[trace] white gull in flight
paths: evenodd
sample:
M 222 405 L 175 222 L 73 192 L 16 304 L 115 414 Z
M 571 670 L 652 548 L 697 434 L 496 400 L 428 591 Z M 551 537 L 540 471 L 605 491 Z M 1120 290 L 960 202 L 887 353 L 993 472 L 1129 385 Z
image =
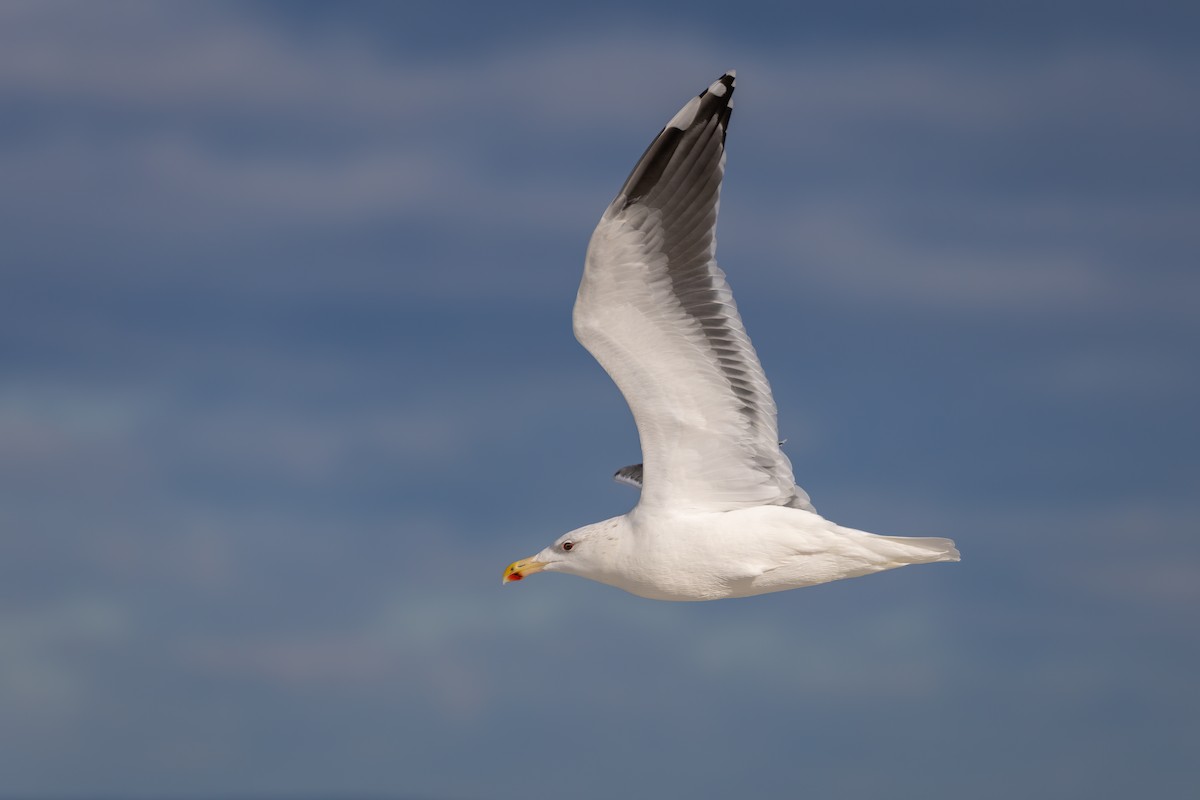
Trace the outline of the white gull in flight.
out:
M 632 410 L 641 441 L 644 463 L 620 469 L 615 478 L 642 488 L 640 500 L 630 513 L 571 531 L 534 556 L 514 562 L 503 572 L 505 584 L 545 570 L 577 575 L 658 600 L 705 600 L 740 597 L 808 586 L 919 563 L 960 560 L 952 540 L 882 536 L 842 527 L 817 514 L 807 494 L 795 484 L 791 464 L 779 445 L 775 402 L 724 275 L 715 260 L 715 231 L 735 77 L 731 70 L 686 104 L 652 142 L 593 232 L 574 309 L 574 335 L 613 378 Z

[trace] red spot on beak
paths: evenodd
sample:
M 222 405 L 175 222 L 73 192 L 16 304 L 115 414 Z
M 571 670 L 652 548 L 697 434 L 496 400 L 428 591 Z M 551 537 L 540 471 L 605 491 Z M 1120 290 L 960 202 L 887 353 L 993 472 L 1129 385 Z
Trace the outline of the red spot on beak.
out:
M 510 574 L 508 579 L 511 581 L 518 581 L 523 579 L 523 574 L 519 572 L 514 572 Z

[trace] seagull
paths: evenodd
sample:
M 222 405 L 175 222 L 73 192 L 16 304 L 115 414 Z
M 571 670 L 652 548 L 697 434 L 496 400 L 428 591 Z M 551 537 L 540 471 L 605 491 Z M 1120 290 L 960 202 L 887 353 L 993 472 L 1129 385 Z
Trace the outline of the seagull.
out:
M 640 499 L 629 513 L 567 532 L 536 555 L 513 562 L 503 572 L 504 585 L 543 571 L 573 574 L 659 601 L 698 601 L 751 596 L 855 577 L 912 564 L 959 560 L 959 553 L 950 539 L 883 536 L 843 527 L 818 515 L 807 493 L 796 485 L 791 465 L 778 439 L 776 404 L 725 277 L 715 260 L 715 228 L 736 75 L 732 69 L 681 108 L 651 143 L 603 215 L 590 240 L 573 314 L 574 335 L 616 383 L 634 415 L 644 462 L 619 469 L 614 479 L 640 488 Z

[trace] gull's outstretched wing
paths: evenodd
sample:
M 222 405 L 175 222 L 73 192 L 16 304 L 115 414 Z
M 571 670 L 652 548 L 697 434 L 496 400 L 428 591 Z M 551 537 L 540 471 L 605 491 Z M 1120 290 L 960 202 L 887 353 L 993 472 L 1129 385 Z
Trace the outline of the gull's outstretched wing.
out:
M 731 71 L 682 108 L 650 145 L 593 233 L 574 311 L 574 334 L 616 382 L 633 412 L 643 451 L 642 506 L 702 510 L 721 510 L 772 504 L 810 508 L 807 495 L 795 486 L 791 464 L 778 445 L 776 409 L 768 383 L 739 316 L 730 288 L 715 260 L 715 229 L 725 157 L 724 141 L 732 107 L 734 75 Z

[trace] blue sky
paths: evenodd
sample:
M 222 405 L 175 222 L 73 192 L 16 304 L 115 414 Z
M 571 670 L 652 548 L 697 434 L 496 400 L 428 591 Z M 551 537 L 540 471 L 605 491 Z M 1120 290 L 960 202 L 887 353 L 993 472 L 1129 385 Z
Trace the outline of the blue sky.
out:
M 341 795 L 446 798 L 817 796 L 954 798 L 1183 796 L 1200 784 L 1200 628 L 1200 375 L 1200 189 L 1197 12 L 1185 4 L 796 4 L 783 11 L 752 2 L 564 9 L 560 4 L 3 4 L 0 19 L 0 796 Z M 501 568 L 571 528 L 628 510 L 636 494 L 608 480 L 615 467 L 638 460 L 636 431 L 616 388 L 570 335 L 570 312 L 589 232 L 648 141 L 683 102 L 731 66 L 739 71 L 718 251 L 773 386 L 796 475 L 823 514 L 862 530 L 956 538 L 964 561 L 715 605 L 657 604 L 577 579 L 549 575 L 501 589 Z

